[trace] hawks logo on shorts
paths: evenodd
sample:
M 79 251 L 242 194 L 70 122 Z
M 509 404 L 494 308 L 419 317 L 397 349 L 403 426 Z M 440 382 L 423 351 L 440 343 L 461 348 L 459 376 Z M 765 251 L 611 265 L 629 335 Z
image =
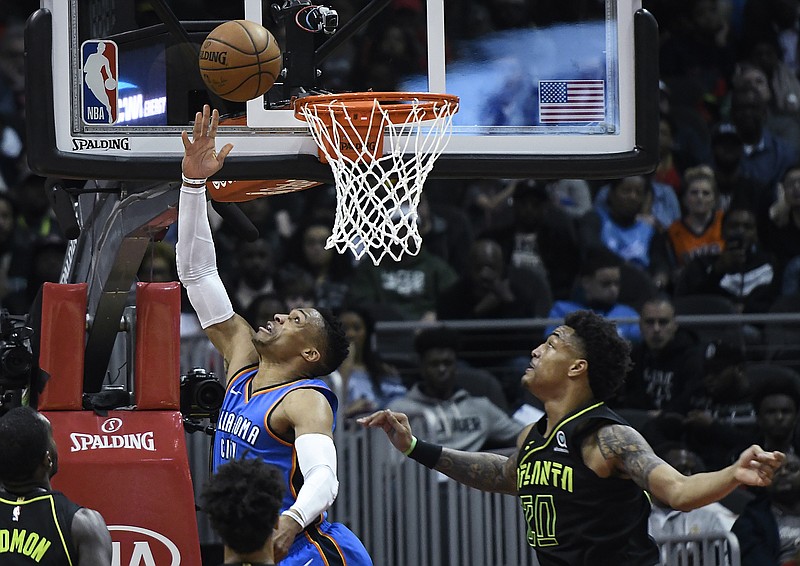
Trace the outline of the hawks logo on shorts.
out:
M 113 41 L 103 40 L 88 40 L 81 45 L 82 74 L 82 119 L 85 124 L 99 125 L 104 124 L 112 124 L 116 122 L 118 115 L 118 47 Z

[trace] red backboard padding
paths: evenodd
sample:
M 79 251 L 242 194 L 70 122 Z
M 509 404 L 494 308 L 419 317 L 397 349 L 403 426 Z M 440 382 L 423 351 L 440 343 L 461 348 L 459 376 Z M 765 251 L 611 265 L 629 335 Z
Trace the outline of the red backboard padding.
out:
M 136 290 L 136 340 L 134 390 L 135 404 L 139 410 L 158 409 L 179 409 L 180 357 L 180 286 L 179 282 L 153 283 L 138 282 Z
M 114 564 L 156 564 L 160 566 L 200 565 L 201 561 L 192 484 L 189 469 L 181 414 L 176 411 L 111 411 L 104 417 L 91 412 L 54 411 L 44 413 L 51 421 L 59 454 L 59 471 L 53 479 L 53 488 L 63 492 L 76 503 L 100 511 L 109 527 L 114 545 Z
M 40 410 L 80 410 L 82 406 L 82 399 L 84 376 L 84 360 L 87 301 L 87 283 L 67 284 L 44 283 L 42 290 L 42 307 L 40 333 L 40 348 L 39 367 L 51 376 L 39 398 L 38 406 Z

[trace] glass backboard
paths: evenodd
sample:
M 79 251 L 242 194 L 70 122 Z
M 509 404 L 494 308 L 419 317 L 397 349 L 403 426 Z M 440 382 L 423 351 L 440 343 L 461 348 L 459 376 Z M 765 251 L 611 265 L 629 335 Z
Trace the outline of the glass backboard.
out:
M 285 75 L 264 95 L 245 103 L 226 102 L 207 91 L 199 73 L 197 58 L 201 42 L 223 19 L 187 20 L 165 0 L 154 0 L 152 14 L 143 19 L 134 0 L 45 0 L 29 21 L 26 38 L 28 107 L 37 109 L 29 118 L 30 165 L 41 174 L 86 179 L 176 179 L 183 150 L 179 132 L 189 128 L 195 112 L 208 102 L 231 120 L 219 130 L 220 145 L 231 141 L 235 147 L 224 168 L 225 179 L 301 179 L 329 181 L 330 169 L 318 161 L 316 147 L 305 122 L 296 119 L 289 103 L 292 97 L 323 92 L 383 91 L 451 93 L 461 98 L 452 136 L 431 177 L 568 177 L 599 178 L 646 172 L 654 168 L 657 157 L 657 25 L 638 0 L 564 1 L 555 13 L 526 13 L 522 3 L 491 3 L 495 9 L 466 14 L 460 4 L 443 0 L 420 0 L 400 14 L 391 11 L 388 0 L 363 1 L 358 11 L 332 0 L 320 4 L 337 19 L 335 28 L 313 33 L 296 29 L 296 10 L 316 5 L 307 0 L 284 0 L 271 6 L 261 0 L 242 0 L 240 16 L 272 30 L 283 50 Z M 508 12 L 496 8 L 507 4 L 516 10 Z

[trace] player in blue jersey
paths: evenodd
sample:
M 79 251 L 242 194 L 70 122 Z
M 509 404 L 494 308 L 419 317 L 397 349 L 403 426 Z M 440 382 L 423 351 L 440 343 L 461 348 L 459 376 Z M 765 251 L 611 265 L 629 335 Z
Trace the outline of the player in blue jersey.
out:
M 363 426 L 383 428 L 396 448 L 421 463 L 473 488 L 518 495 L 528 527 L 527 538 L 542 566 L 592 566 L 600 564 L 624 564 L 628 566 L 656 566 L 660 559 L 655 542 L 647 535 L 650 506 L 645 490 L 674 509 L 690 510 L 720 499 L 741 485 L 766 486 L 786 456 L 779 452 L 767 452 L 754 445 L 743 452 L 736 463 L 720 471 L 684 476 L 656 455 L 641 435 L 604 403 L 622 384 L 630 363 L 628 342 L 618 336 L 615 324 L 590 311 L 575 311 L 532 352 L 532 360 L 522 379 L 523 385 L 544 403 L 545 417 L 522 430 L 517 443 L 517 452 L 509 457 L 492 453 L 463 452 L 434 445 L 414 438 L 405 414 L 384 410 L 358 420 Z
M 275 560 L 285 566 L 371 565 L 372 561 L 360 540 L 343 525 L 325 521 L 325 513 L 338 493 L 336 450 L 332 438 L 337 402 L 336 397 L 324 382 L 316 377 L 333 372 L 347 356 L 348 342 L 339 324 L 328 313 L 312 308 L 293 309 L 289 314 L 279 314 L 255 330 L 240 316 L 236 314 L 217 271 L 214 246 L 206 209 L 205 180 L 221 168 L 232 147 L 229 143 L 216 152 L 215 137 L 220 115 L 206 105 L 196 118 L 191 138 L 184 132 L 183 180 L 179 203 L 177 257 L 179 275 L 206 334 L 225 360 L 227 389 L 217 426 L 213 449 L 214 468 L 234 458 L 258 458 L 279 468 L 286 479 L 287 492 L 273 539 Z

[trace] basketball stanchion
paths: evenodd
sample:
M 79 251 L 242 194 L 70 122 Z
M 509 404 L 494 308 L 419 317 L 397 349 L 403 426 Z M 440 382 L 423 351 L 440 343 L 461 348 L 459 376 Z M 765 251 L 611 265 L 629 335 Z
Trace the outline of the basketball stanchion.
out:
M 419 252 L 422 240 L 417 227 L 417 210 L 423 185 L 451 135 L 453 116 L 458 111 L 459 97 L 447 94 L 388 92 L 364 92 L 302 97 L 294 101 L 295 116 L 307 122 L 312 135 L 319 148 L 319 158 L 330 165 L 335 180 L 337 203 L 334 225 L 325 249 L 335 248 L 340 254 L 350 249 L 357 260 L 367 254 L 377 266 L 387 253 L 397 262 L 406 253 L 415 255 Z

